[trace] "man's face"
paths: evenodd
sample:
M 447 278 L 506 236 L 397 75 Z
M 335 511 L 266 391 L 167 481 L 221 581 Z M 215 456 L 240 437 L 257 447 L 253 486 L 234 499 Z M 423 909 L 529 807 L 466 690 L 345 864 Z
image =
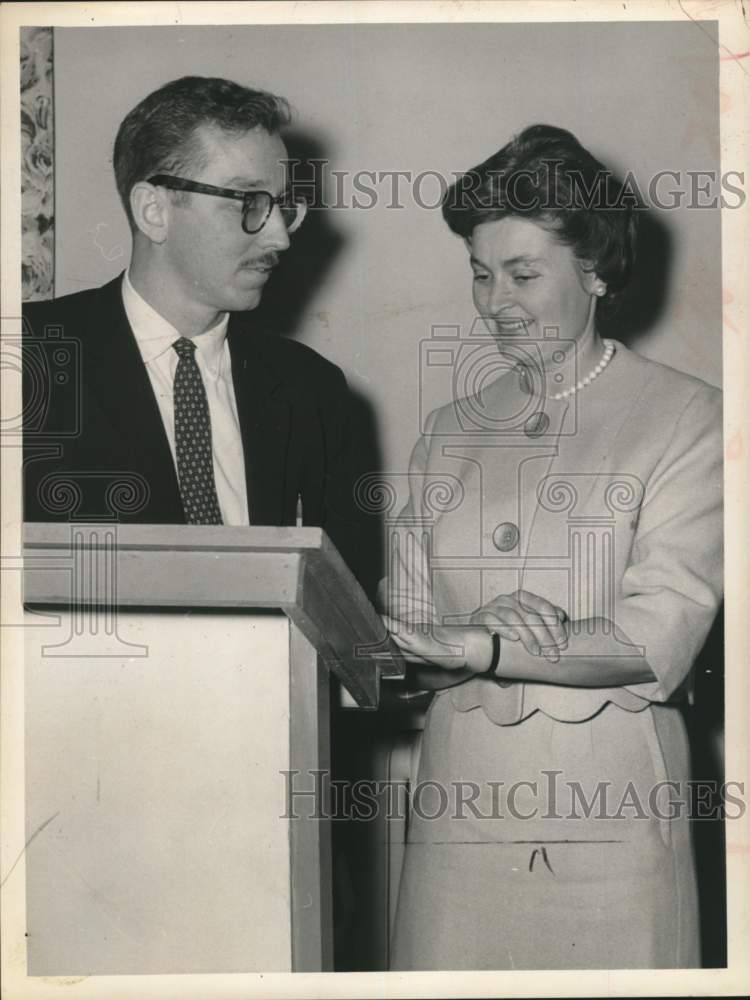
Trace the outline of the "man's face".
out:
M 170 198 L 168 231 L 164 249 L 170 276 L 177 281 L 180 292 L 191 302 L 218 312 L 248 310 L 257 307 L 272 268 L 278 263 L 278 255 L 289 247 L 289 237 L 278 207 L 274 207 L 264 227 L 257 234 L 249 235 L 242 230 L 242 201 L 198 193 L 190 193 L 179 199 Z M 280 137 L 257 128 L 242 134 L 231 134 L 206 125 L 196 129 L 196 137 L 203 145 L 205 167 L 183 172 L 188 179 L 237 190 L 266 190 L 276 197 L 283 192 L 286 180 L 285 164 L 287 151 Z

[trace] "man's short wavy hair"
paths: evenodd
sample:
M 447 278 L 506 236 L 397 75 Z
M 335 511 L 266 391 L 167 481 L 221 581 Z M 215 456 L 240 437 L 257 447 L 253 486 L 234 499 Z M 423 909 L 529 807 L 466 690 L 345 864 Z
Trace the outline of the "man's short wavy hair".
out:
M 572 133 L 554 126 L 538 124 L 526 128 L 487 160 L 460 176 L 448 190 L 442 202 L 443 216 L 452 231 L 468 239 L 477 225 L 509 216 L 526 218 L 544 225 L 606 284 L 606 293 L 599 301 L 600 306 L 610 307 L 617 302 L 630 278 L 634 264 L 637 233 L 638 204 L 632 190 L 620 181 L 583 147 Z
M 285 99 L 263 91 L 250 89 L 225 79 L 194 76 L 186 76 L 168 83 L 150 94 L 131 110 L 120 125 L 115 142 L 113 159 L 117 188 L 132 231 L 136 228 L 130 206 L 130 194 L 134 185 L 158 173 L 180 173 L 200 170 L 205 166 L 203 149 L 196 136 L 198 126 L 208 125 L 230 133 L 243 133 L 259 127 L 273 135 L 290 122 L 289 105 Z

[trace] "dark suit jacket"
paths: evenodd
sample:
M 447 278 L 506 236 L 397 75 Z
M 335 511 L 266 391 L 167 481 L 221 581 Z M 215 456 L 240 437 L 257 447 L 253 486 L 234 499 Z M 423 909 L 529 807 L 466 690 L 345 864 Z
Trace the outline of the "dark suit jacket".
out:
M 124 523 L 185 523 L 175 468 L 152 387 L 123 308 L 120 276 L 105 286 L 44 302 L 28 303 L 24 308 L 24 518 L 31 521 L 112 519 Z M 233 379 L 244 450 L 251 524 L 294 525 L 297 496 L 302 495 L 305 525 L 323 525 L 341 548 L 347 549 L 353 528 L 349 396 L 342 371 L 302 344 L 253 330 L 251 313 L 233 313 L 227 328 Z

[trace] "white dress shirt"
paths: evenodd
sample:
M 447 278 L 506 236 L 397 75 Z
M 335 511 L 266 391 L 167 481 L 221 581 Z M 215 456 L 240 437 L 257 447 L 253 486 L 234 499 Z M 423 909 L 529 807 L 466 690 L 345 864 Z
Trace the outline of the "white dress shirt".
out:
M 204 383 L 210 413 L 215 483 L 223 523 L 229 525 L 248 525 L 249 521 L 243 449 L 231 371 L 231 361 L 227 336 L 228 315 L 226 312 L 213 327 L 192 339 L 196 347 L 195 358 Z M 176 468 L 173 389 L 178 357 L 172 345 L 182 334 L 144 300 L 134 288 L 126 271 L 122 287 L 123 303 L 155 395 Z

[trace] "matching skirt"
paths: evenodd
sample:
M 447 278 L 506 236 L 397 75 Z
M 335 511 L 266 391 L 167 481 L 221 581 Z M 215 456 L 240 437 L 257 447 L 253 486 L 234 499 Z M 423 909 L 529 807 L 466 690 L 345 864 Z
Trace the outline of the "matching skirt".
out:
M 428 713 L 416 785 L 412 790 L 410 825 L 391 949 L 391 967 L 397 970 L 690 968 L 700 965 L 696 883 L 686 802 L 690 757 L 680 709 L 659 704 L 630 712 L 610 703 L 584 722 L 560 722 L 539 711 L 513 725 L 496 725 L 479 708 L 457 711 L 447 691 L 436 696 Z

